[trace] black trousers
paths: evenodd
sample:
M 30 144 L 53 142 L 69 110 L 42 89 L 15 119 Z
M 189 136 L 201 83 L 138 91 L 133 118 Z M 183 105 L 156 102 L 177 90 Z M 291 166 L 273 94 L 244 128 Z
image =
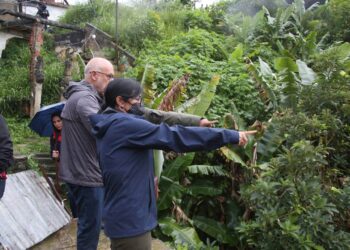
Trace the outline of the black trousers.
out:
M 140 235 L 132 237 L 121 238 L 115 239 L 117 238 L 111 238 L 111 250 L 151 250 L 151 244 L 152 240 L 151 236 L 151 232 L 147 232 L 147 233 Z

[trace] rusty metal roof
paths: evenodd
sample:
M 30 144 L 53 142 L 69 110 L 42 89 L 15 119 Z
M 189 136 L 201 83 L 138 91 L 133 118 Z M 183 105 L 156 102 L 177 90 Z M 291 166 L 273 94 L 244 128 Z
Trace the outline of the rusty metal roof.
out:
M 0 244 L 6 249 L 26 249 L 41 241 L 51 234 L 55 232 L 70 222 L 70 217 L 62 205 L 54 196 L 46 180 L 33 170 L 29 170 L 14 174 L 8 175 L 5 192 L 3 197 L 0 201 Z

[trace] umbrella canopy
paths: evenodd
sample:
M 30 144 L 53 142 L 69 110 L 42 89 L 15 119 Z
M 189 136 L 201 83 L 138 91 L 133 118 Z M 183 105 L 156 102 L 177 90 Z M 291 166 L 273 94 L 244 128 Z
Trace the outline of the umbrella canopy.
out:
M 51 118 L 52 114 L 57 113 L 62 111 L 65 104 L 65 102 L 59 102 L 61 103 L 57 103 L 50 105 L 42 107 L 35 115 L 29 124 L 29 126 L 32 130 L 40 135 L 40 136 L 47 137 L 51 136 L 53 132 L 53 126 L 51 120 Z

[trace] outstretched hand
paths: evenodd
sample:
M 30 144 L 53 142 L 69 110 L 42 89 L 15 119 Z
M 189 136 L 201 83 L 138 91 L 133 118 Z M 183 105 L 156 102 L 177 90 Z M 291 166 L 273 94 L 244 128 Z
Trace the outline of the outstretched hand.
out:
M 238 145 L 241 146 L 245 146 L 248 142 L 248 137 L 249 135 L 253 135 L 257 133 L 257 130 L 254 130 L 250 131 L 239 131 L 239 141 Z
M 205 118 L 204 118 L 200 120 L 199 125 L 201 127 L 214 127 L 214 125 L 219 121 L 213 120 L 215 121 L 211 121 Z

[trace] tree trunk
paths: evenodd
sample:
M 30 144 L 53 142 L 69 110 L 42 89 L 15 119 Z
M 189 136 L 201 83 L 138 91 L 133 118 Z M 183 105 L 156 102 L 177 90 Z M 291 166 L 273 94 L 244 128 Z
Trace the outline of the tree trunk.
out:
M 69 83 L 72 79 L 72 73 L 74 64 L 75 50 L 72 48 L 67 48 L 65 52 L 65 60 L 64 77 L 61 83 L 60 90 L 60 100 L 63 101 L 65 100 L 63 94 L 66 88 L 68 87 Z

